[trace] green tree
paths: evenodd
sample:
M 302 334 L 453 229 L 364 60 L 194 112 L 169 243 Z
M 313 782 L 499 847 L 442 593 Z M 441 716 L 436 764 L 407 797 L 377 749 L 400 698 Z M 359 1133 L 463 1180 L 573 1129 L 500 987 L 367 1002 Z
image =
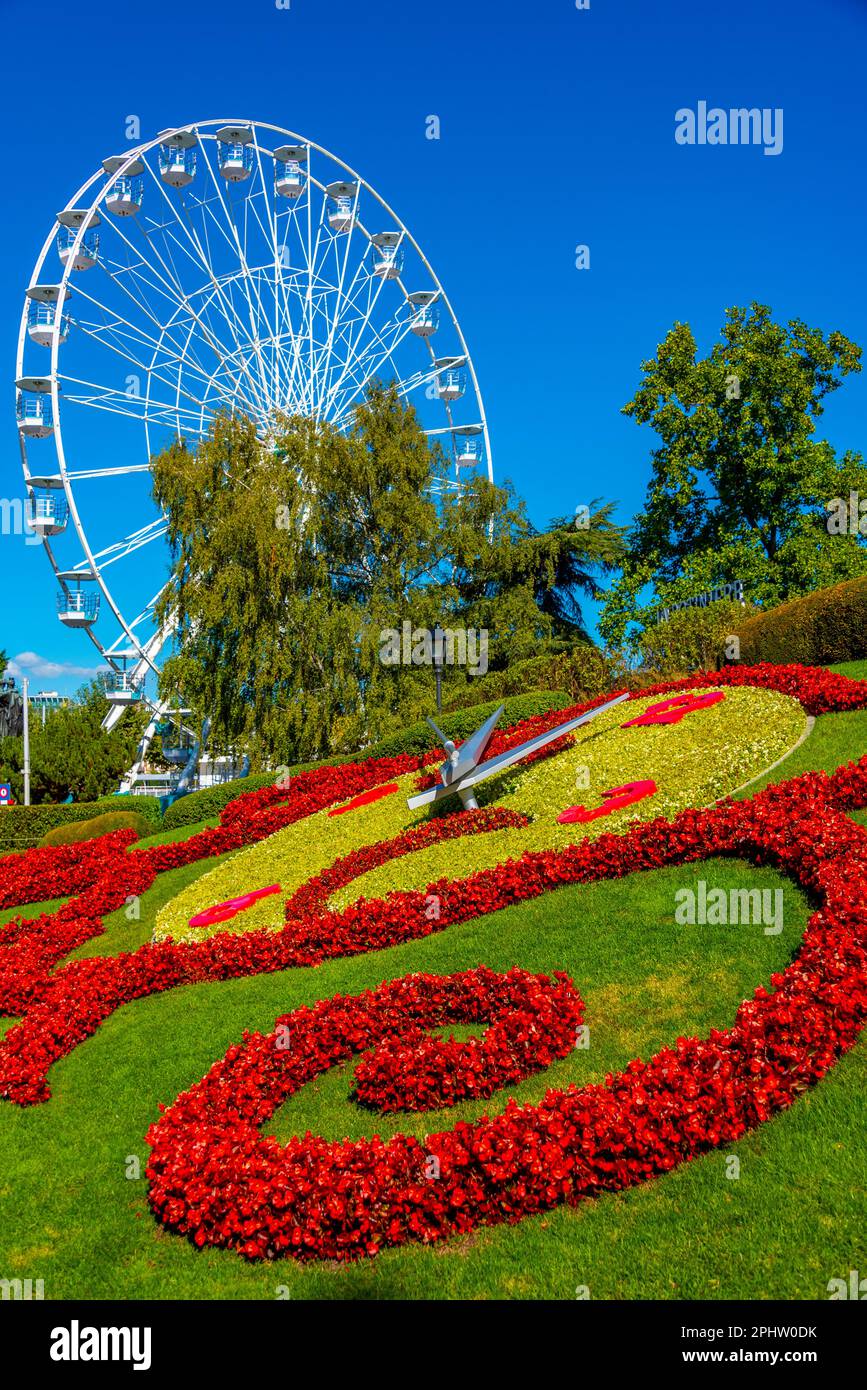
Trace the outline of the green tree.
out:
M 458 626 L 489 631 L 491 666 L 538 654 L 560 628 L 582 633 L 579 592 L 594 592 L 592 572 L 614 559 L 619 536 L 604 507 L 598 511 L 598 530 L 607 537 L 608 552 L 592 525 L 585 533 L 558 523 L 546 532 L 536 533 L 509 487 L 496 487 L 481 478 L 455 490 L 441 449 L 430 441 L 393 386 L 374 386 L 345 434 L 302 417 L 277 420 L 267 445 L 245 417 L 219 416 L 210 436 L 193 449 L 178 441 L 153 461 L 154 496 L 167 515 L 173 558 L 171 582 L 161 602 L 161 615 L 177 629 L 176 649 L 163 666 L 162 694 L 180 693 L 199 715 L 211 714 L 216 743 L 243 743 L 258 761 L 286 761 L 357 749 L 399 722 L 431 709 L 433 681 L 429 668 L 382 661 L 383 633 L 393 630 Z M 469 682 L 465 671 L 447 668 L 444 678 L 452 693 Z
M 131 765 L 142 730 L 142 717 L 131 710 L 111 733 L 102 729 L 101 722 L 109 707 L 99 681 L 93 681 L 78 692 L 76 703 L 49 711 L 43 728 L 40 721 L 31 719 L 31 800 L 33 804 L 62 802 L 71 795 L 75 801 L 92 801 L 115 790 L 122 774 Z M 23 738 L 8 737 L 0 740 L 0 781 L 12 783 L 12 795 L 19 804 L 23 801 Z
M 652 475 L 642 512 L 634 520 L 622 573 L 608 598 L 599 628 L 610 643 L 622 642 L 631 622 L 652 619 L 656 608 L 693 595 L 726 579 L 743 579 L 749 598 L 763 608 L 867 570 L 867 552 L 860 534 L 831 534 L 827 504 L 853 490 L 867 496 L 867 470 L 860 456 L 847 451 L 839 460 L 829 443 L 816 438 L 816 423 L 823 413 L 825 397 L 837 389 L 848 374 L 860 371 L 861 349 L 837 330 L 826 334 L 798 320 L 776 324 L 768 307 L 755 303 L 749 308 L 728 309 L 721 341 L 702 359 L 689 324 L 675 323 L 652 359 L 642 364 L 643 380 L 623 413 L 656 431 L 660 441 L 652 455 Z

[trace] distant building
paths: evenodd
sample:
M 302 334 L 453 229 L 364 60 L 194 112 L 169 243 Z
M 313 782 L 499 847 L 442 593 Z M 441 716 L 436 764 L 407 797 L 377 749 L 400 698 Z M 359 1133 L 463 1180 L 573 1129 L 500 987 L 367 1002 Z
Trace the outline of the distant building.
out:
M 28 701 L 31 711 L 39 714 L 44 726 L 47 712 L 71 705 L 73 702 L 70 697 L 61 695 L 56 691 L 40 691 L 29 694 Z
M 39 691 L 29 695 L 29 702 L 31 706 L 43 706 L 48 709 L 55 709 L 68 706 L 72 703 L 70 696 L 62 696 L 56 691 Z

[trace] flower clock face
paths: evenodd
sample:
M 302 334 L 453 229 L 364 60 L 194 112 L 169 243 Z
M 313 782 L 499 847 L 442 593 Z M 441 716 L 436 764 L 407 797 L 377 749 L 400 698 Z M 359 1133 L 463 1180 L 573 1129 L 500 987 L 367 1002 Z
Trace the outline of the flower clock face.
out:
M 423 888 L 444 876 L 457 880 L 475 869 L 493 867 L 527 851 L 563 848 L 580 838 L 623 829 L 627 824 L 708 805 L 747 782 L 787 753 L 805 731 L 807 716 L 799 703 L 784 693 L 752 688 L 630 700 L 613 708 L 528 765 L 519 763 L 476 788 L 481 807 L 515 811 L 517 819 L 508 825 L 468 837 L 429 842 L 423 836 L 462 811 L 457 796 L 440 804 L 434 816 L 427 806 L 410 812 L 406 802 L 420 786 L 433 785 L 441 754 L 421 774 L 416 770 L 320 811 L 282 830 L 197 881 L 157 914 L 156 939 L 201 940 L 220 925 L 192 925 L 214 905 L 279 882 L 287 905 L 299 889 L 348 855 L 372 849 L 414 829 L 422 833 L 414 849 L 376 865 L 362 853 L 353 862 L 354 872 L 323 904 L 338 909 L 360 898 L 379 899 L 396 889 Z M 285 915 L 274 896 L 252 903 L 226 924 L 235 932 L 282 926 Z M 614 797 L 605 794 L 626 786 L 631 789 Z M 566 722 L 560 712 L 549 723 Z
M 289 785 L 246 794 L 225 808 L 219 826 L 172 844 L 131 850 L 127 831 L 78 846 L 33 851 L 4 860 L 0 906 L 52 894 L 74 896 L 55 913 L 0 929 L 0 1004 L 19 1019 L 0 1040 L 0 1095 L 21 1106 L 49 1101 L 51 1065 L 87 1039 L 115 1009 L 133 1000 L 184 985 L 313 966 L 467 930 L 478 918 L 572 885 L 728 857 L 780 872 L 809 894 L 815 908 L 801 943 L 790 942 L 766 980 L 708 1035 L 655 1040 L 649 1056 L 581 1085 L 568 1069 L 605 1013 L 580 979 L 534 938 L 508 967 L 395 973 L 384 954 L 378 988 L 321 998 L 276 1017 L 272 1030 L 243 1036 L 201 1079 L 164 1109 L 149 1131 L 149 1201 L 156 1220 L 198 1245 L 228 1248 L 250 1258 L 348 1259 L 522 1218 L 651 1179 L 742 1134 L 794 1102 L 854 1042 L 867 1010 L 867 835 L 845 813 L 867 803 L 867 764 L 785 780 L 750 795 L 749 784 L 805 736 L 809 715 L 867 706 L 867 685 L 812 668 L 762 667 L 721 673 L 638 694 L 527 760 L 476 786 L 480 809 L 465 811 L 456 797 L 410 812 L 406 801 L 434 778 L 443 754 L 364 761 L 300 774 Z M 161 909 L 152 942 L 131 953 L 61 963 L 73 948 L 101 932 L 103 916 L 149 888 L 162 871 L 225 855 Z M 373 1118 L 372 1137 L 330 1138 L 309 1132 L 279 1138 L 281 1108 L 336 1067 L 353 1104 Z M 498 731 L 487 752 L 492 757 L 581 711 L 576 708 Z M 610 943 L 612 958 L 630 953 L 629 937 Z

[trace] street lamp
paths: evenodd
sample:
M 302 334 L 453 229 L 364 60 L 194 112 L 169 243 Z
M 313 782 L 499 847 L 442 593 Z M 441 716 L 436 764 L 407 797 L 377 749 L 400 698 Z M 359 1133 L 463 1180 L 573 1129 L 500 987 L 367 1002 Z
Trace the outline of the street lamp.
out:
M 22 681 L 23 699 L 23 778 L 24 806 L 30 806 L 30 748 L 29 725 L 29 679 L 25 677 Z
M 441 713 L 442 703 L 443 642 L 444 631 L 437 621 L 433 634 L 433 659 L 436 687 L 436 705 L 437 713 Z

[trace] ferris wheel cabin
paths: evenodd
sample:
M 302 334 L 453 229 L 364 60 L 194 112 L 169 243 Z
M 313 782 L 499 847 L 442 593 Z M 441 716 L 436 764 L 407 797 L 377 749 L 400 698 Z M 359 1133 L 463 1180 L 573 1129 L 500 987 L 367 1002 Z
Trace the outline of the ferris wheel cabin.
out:
M 462 426 L 454 431 L 454 454 L 455 464 L 458 469 L 477 466 L 482 464 L 484 460 L 484 445 L 482 436 L 483 432 L 481 425 Z
M 466 388 L 466 374 L 461 365 L 463 359 L 446 358 L 436 360 L 435 365 L 437 370 L 436 383 L 436 389 L 439 399 L 445 402 L 451 402 L 459 399 L 464 395 Z
M 249 178 L 253 168 L 253 131 L 248 127 L 225 126 L 219 129 L 216 134 L 218 145 L 218 167 L 223 178 L 230 182 L 240 182 Z
M 62 491 L 63 485 L 60 475 L 44 476 L 31 475 L 25 480 L 30 491 L 27 506 L 27 521 L 33 532 L 41 538 L 52 537 L 63 532 L 68 522 L 69 510 L 66 498 Z
M 119 660 L 120 666 L 112 665 L 112 669 L 100 673 L 100 679 L 107 699 L 111 705 L 127 706 L 140 703 L 143 692 L 143 678 L 133 670 L 128 669 L 128 661 L 132 660 L 137 662 L 140 658 L 138 652 L 106 653 L 111 661 Z
M 413 334 L 424 339 L 430 338 L 436 331 L 439 323 L 439 307 L 435 302 L 437 298 L 437 291 L 422 291 L 411 293 L 407 298 L 410 327 Z
M 21 434 L 31 438 L 47 438 L 54 433 L 54 423 L 51 398 L 52 380 L 46 377 L 21 377 L 15 382 L 18 389 L 17 404 L 17 412 L 18 426 Z
M 355 204 L 359 185 L 355 182 L 337 181 L 326 186 L 326 193 L 333 203 L 328 213 L 328 221 L 331 228 L 337 234 L 347 234 L 355 223 Z
M 57 220 L 60 225 L 56 243 L 61 263 L 65 266 L 70 262 L 72 270 L 79 271 L 90 269 L 97 264 L 99 245 L 99 233 L 95 230 L 101 220 L 98 213 L 80 209 L 69 209 L 58 214 Z M 85 228 L 79 241 L 79 232 L 84 224 Z
M 193 180 L 196 170 L 197 137 L 190 131 L 178 131 L 167 137 L 160 147 L 159 158 L 160 176 L 167 185 L 177 189 L 188 186 Z
M 91 571 L 64 571 L 57 575 L 63 586 L 56 599 L 58 617 L 65 627 L 74 629 L 89 628 L 97 619 L 99 612 L 99 592 L 82 590 L 81 583 L 94 580 L 95 576 Z M 70 583 L 76 587 L 69 588 Z
M 42 346 L 51 346 L 56 335 L 61 343 L 67 340 L 69 328 L 69 316 L 65 314 L 57 319 L 57 306 L 59 298 L 60 287 L 52 285 L 36 285 L 27 289 L 26 294 L 29 301 L 27 316 L 28 335 L 33 342 Z
M 395 232 L 384 232 L 373 235 L 370 239 L 372 247 L 373 274 L 380 279 L 395 279 L 399 277 L 403 264 L 404 254 L 400 244 L 402 234 Z
M 280 196 L 292 199 L 300 197 L 306 185 L 306 175 L 302 167 L 306 163 L 308 156 L 307 146 L 302 145 L 284 145 L 274 151 L 275 167 L 275 192 Z
M 141 209 L 143 193 L 143 180 L 144 164 L 138 158 L 128 163 L 128 156 L 112 156 L 103 161 L 104 172 L 110 177 L 118 175 L 108 189 L 105 199 L 105 206 L 108 211 L 117 216 L 129 216 L 137 214 Z M 123 168 L 123 174 L 118 173 Z

